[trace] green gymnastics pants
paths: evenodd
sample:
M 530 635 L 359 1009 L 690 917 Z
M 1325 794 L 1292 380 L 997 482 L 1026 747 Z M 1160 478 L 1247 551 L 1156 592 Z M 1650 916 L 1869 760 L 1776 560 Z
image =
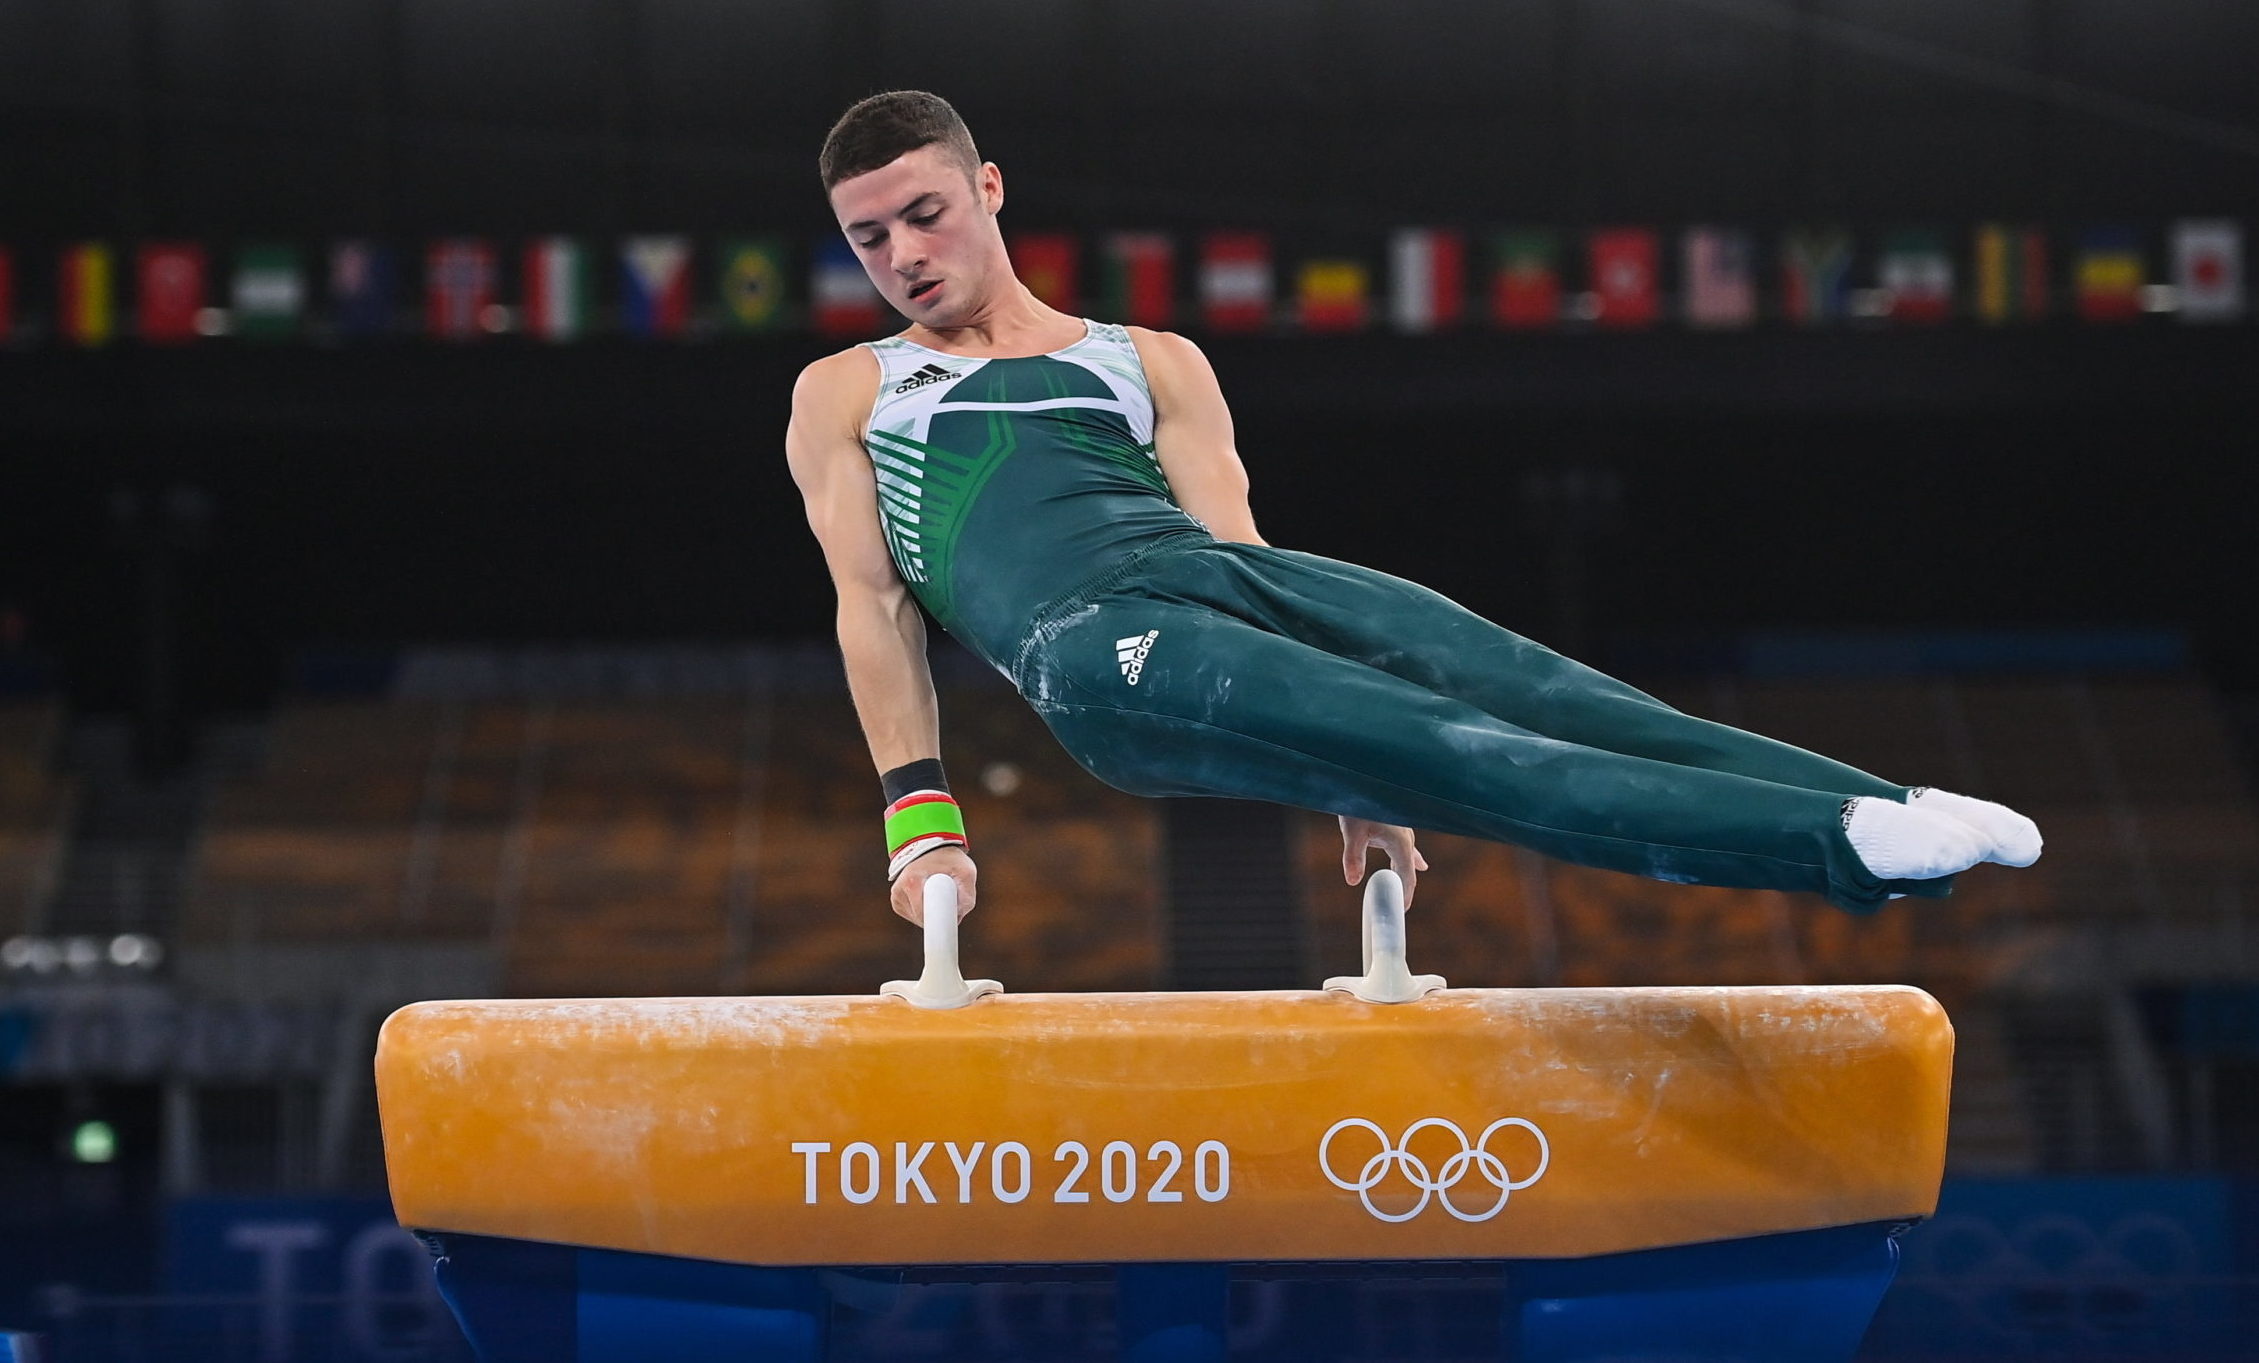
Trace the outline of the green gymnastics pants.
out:
M 1805 750 L 1685 713 L 1482 618 L 1436 592 L 1388 574 L 1302 552 L 1185 535 L 1153 541 L 1039 610 L 1010 670 L 1017 687 L 1079 764 L 1111 786 L 1139 796 L 1219 796 L 1258 800 L 1515 844 L 1568 861 L 1672 882 L 1817 892 L 1848 911 L 1871 912 L 1894 892 L 1941 898 L 1951 881 L 1884 881 L 1867 871 L 1843 834 L 1842 809 L 1848 796 L 1906 797 L 1909 790 Z

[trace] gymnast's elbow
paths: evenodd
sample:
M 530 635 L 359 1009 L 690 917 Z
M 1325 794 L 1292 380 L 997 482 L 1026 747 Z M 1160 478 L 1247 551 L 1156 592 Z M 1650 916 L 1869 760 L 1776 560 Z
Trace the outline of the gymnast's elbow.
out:
M 877 582 L 851 581 L 837 582 L 836 627 L 843 647 L 876 639 L 890 640 L 899 639 L 922 648 L 925 639 L 924 618 L 906 588 L 899 580 Z

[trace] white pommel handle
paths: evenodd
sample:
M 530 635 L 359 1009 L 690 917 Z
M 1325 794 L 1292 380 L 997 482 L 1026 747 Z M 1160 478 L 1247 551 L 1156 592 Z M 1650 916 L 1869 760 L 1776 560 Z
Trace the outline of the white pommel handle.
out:
M 953 876 L 934 873 L 923 885 L 924 967 L 918 981 L 890 981 L 882 986 L 881 995 L 901 997 L 917 1008 L 955 1010 L 984 995 L 1003 991 L 997 980 L 966 980 L 960 971 L 958 945 L 958 886 Z
M 1345 991 L 1369 1003 L 1401 1003 L 1414 1001 L 1447 987 L 1443 976 L 1410 974 L 1406 961 L 1405 905 L 1401 878 L 1394 870 L 1384 868 L 1373 871 L 1368 878 L 1363 903 L 1364 975 L 1327 978 L 1323 986 L 1326 991 Z

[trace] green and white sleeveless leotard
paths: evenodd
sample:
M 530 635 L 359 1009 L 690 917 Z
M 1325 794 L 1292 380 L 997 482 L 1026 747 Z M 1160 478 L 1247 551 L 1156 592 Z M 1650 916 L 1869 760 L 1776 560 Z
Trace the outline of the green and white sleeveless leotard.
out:
M 882 526 L 897 569 L 912 593 L 943 627 L 992 664 L 1006 671 L 1040 608 L 1160 537 L 1207 531 L 1177 505 L 1155 456 L 1153 404 L 1142 364 L 1125 327 L 1085 320 L 1085 338 L 1045 356 L 979 359 L 949 354 L 896 337 L 868 343 L 883 371 L 864 442 L 876 472 Z

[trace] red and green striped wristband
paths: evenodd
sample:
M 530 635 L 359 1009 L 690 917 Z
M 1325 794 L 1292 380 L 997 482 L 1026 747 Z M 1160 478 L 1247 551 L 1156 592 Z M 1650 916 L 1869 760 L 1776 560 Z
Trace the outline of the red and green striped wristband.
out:
M 885 816 L 886 839 L 889 851 L 888 879 L 891 883 L 913 859 L 940 846 L 967 846 L 961 810 L 947 790 L 926 788 L 908 792 L 887 805 Z

